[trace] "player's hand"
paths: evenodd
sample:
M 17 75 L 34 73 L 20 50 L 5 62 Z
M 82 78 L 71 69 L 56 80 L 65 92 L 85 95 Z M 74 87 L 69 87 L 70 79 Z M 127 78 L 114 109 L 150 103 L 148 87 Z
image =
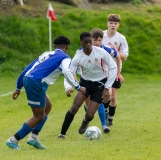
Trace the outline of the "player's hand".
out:
M 71 97 L 71 94 L 74 90 L 71 88 L 66 91 L 66 95 L 69 97 Z
M 110 100 L 110 94 L 109 89 L 105 88 L 102 93 L 103 102 L 106 103 Z
M 107 44 L 112 48 L 116 48 L 117 47 L 113 44 L 111 43 Z
M 13 100 L 16 100 L 18 97 L 20 93 L 20 90 L 18 90 L 14 91 L 14 93 L 12 95 Z
M 86 88 L 84 87 L 79 87 L 81 88 L 77 91 L 83 94 L 87 93 L 86 92 Z
M 117 74 L 116 80 L 117 82 L 119 78 L 120 82 L 121 85 L 124 81 L 124 77 L 120 74 Z

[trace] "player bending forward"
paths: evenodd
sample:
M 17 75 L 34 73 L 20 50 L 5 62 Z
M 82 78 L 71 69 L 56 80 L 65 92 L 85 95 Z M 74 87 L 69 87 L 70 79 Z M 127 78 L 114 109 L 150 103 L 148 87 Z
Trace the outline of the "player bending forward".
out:
M 20 149 L 20 146 L 18 144 L 21 139 L 22 139 L 31 132 L 32 132 L 27 141 L 27 144 L 34 146 L 34 147 L 39 149 L 43 149 L 47 148 L 38 140 L 38 134 L 41 130 L 45 123 L 47 119 L 47 115 L 48 115 L 52 107 L 51 102 L 49 98 L 46 94 L 47 88 L 48 90 L 48 85 L 52 85 L 56 80 L 61 73 L 63 74 L 70 84 L 71 86 L 76 88 L 79 92 L 83 93 L 87 92 L 85 88 L 80 86 L 73 76 L 71 72 L 68 68 L 69 65 L 71 61 L 70 57 L 66 54 L 70 41 L 67 37 L 63 36 L 58 36 L 53 42 L 55 46 L 54 45 L 55 50 L 50 52 L 45 52 L 26 67 L 19 77 L 17 83 L 17 88 L 15 92 L 13 94 L 13 100 L 17 99 L 20 93 L 20 89 L 24 86 L 26 93 L 28 101 L 28 104 L 31 108 L 33 115 L 30 119 L 26 121 L 18 131 L 11 137 L 7 140 L 6 145 L 13 149 Z

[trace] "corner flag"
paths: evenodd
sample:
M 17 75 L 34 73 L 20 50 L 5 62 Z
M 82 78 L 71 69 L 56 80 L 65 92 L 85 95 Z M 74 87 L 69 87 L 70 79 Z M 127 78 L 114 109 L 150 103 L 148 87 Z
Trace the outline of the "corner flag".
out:
M 47 14 L 47 18 L 52 20 L 55 21 L 56 21 L 56 17 L 54 11 L 54 10 L 51 4 L 49 3 Z
M 52 49 L 52 39 L 51 26 L 51 20 L 56 21 L 56 17 L 54 11 L 54 9 L 53 9 L 51 4 L 49 3 L 47 14 L 47 17 L 49 21 L 49 51 L 53 50 Z

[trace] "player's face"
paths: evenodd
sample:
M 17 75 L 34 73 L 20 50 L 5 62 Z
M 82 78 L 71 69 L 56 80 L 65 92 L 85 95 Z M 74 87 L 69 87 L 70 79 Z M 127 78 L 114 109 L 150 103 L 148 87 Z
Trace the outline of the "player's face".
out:
M 85 37 L 81 42 L 82 47 L 84 52 L 90 53 L 92 50 L 92 38 L 90 37 Z
M 102 43 L 102 38 L 100 37 L 96 38 L 92 38 L 92 45 L 95 46 L 100 47 Z
M 119 23 L 118 22 L 110 21 L 107 23 L 108 30 L 113 32 L 117 31 L 118 27 L 119 27 Z

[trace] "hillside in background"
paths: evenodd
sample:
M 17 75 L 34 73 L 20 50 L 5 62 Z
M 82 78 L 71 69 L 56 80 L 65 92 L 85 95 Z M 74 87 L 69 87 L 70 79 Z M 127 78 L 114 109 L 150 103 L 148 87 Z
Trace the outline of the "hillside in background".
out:
M 121 25 L 118 31 L 126 36 L 129 46 L 129 56 L 127 61 L 123 65 L 123 72 L 128 73 L 143 74 L 141 73 L 150 74 L 154 73 L 156 74 L 161 73 L 161 44 L 160 46 L 161 38 L 160 33 L 161 25 L 160 21 L 161 21 L 161 3 L 153 4 L 145 4 L 139 5 L 115 3 L 106 5 L 102 4 L 91 4 L 90 9 L 79 4 L 80 8 L 66 5 L 57 2 L 42 0 L 37 1 L 35 0 L 28 0 L 28 4 L 23 6 L 16 5 L 8 6 L 0 6 L 0 74 L 5 74 L 20 73 L 24 67 L 39 55 L 45 51 L 49 50 L 49 42 L 48 21 L 46 17 L 47 7 L 48 9 L 48 3 L 51 3 L 55 11 L 57 21 L 52 23 L 52 36 L 53 38 L 61 34 L 68 36 L 71 40 L 71 44 L 68 53 L 72 58 L 75 53 L 76 49 L 80 47 L 79 38 L 79 34 L 84 31 L 89 31 L 95 27 L 99 27 L 105 30 L 106 28 L 106 23 L 107 15 L 111 13 L 118 13 L 121 17 Z

